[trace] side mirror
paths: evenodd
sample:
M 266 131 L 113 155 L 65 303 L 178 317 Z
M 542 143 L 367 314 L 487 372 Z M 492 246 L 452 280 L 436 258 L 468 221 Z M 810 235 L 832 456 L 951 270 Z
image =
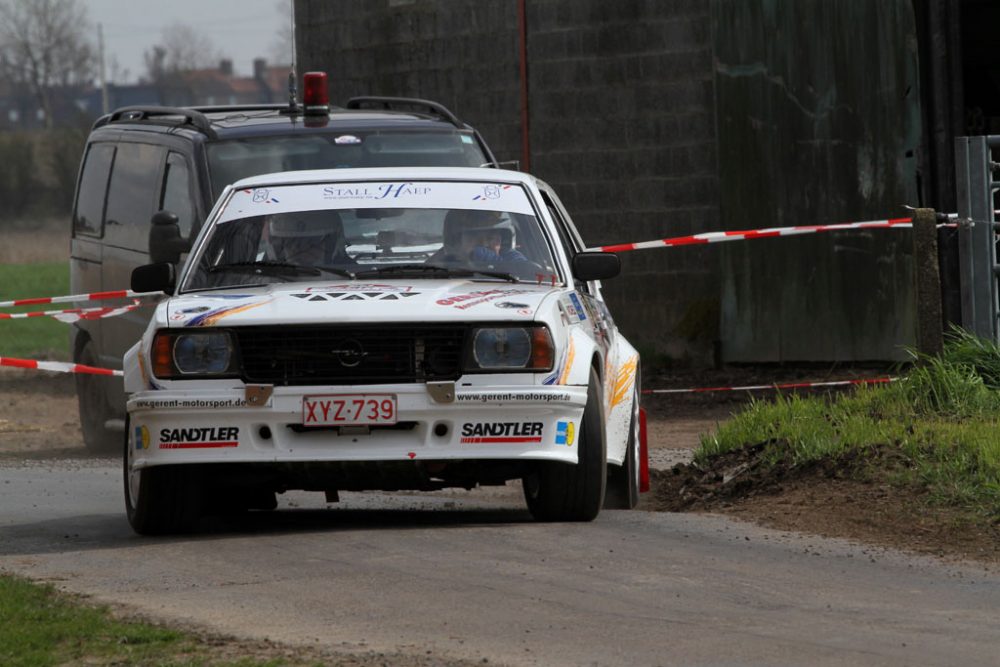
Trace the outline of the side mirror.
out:
M 577 280 L 584 281 L 602 280 L 616 277 L 620 273 L 621 267 L 620 259 L 617 254 L 598 251 L 577 253 L 572 260 L 572 273 Z
M 161 210 L 154 214 L 151 220 L 152 224 L 149 235 L 149 249 L 150 259 L 155 263 L 168 263 L 175 264 L 179 262 L 181 253 L 189 251 L 191 247 L 190 241 L 181 237 L 177 215 L 169 211 Z
M 133 270 L 131 276 L 131 289 L 136 292 L 163 292 L 167 294 L 173 294 L 176 282 L 176 269 L 173 263 L 164 262 L 140 266 Z

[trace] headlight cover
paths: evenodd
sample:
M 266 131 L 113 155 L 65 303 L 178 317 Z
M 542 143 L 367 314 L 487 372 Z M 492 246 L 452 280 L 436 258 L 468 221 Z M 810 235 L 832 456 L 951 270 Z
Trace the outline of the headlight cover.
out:
M 153 344 L 153 372 L 156 377 L 163 379 L 171 379 L 215 377 L 225 377 L 234 375 L 234 347 L 232 337 L 228 331 L 168 331 L 157 332 Z
M 551 335 L 547 327 L 541 326 L 492 326 L 475 328 L 472 333 L 471 349 L 467 358 L 466 371 L 520 371 L 543 372 L 551 370 L 553 362 L 553 345 Z

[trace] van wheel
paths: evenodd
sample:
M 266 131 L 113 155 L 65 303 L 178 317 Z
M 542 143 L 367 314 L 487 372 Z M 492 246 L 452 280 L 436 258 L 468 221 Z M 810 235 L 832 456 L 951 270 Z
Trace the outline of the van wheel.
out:
M 111 454 L 119 447 L 120 435 L 105 428 L 105 423 L 113 417 L 106 395 L 105 378 L 100 376 L 80 373 L 75 375 L 80 424 L 86 449 L 93 454 Z M 90 366 L 97 366 L 97 358 L 92 341 L 87 341 L 77 357 L 77 363 Z
M 201 515 L 201 493 L 202 489 L 200 469 L 194 465 L 171 466 L 158 466 L 134 469 L 135 452 L 143 446 L 141 436 L 134 437 L 127 417 L 124 444 L 123 469 L 124 492 L 127 519 L 135 532 L 144 535 L 160 535 L 187 532 L 194 527 Z
M 578 438 L 578 461 L 576 465 L 558 462 L 541 462 L 533 473 L 523 479 L 524 495 L 530 512 L 535 519 L 541 521 L 590 521 L 596 518 L 603 504 L 606 485 L 606 458 L 605 419 L 601 397 L 602 393 L 600 381 L 595 370 L 591 368 L 591 373 L 586 404 Z

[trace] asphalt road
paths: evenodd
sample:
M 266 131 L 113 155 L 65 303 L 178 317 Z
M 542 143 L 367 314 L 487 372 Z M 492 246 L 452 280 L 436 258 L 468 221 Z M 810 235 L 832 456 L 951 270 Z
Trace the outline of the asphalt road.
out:
M 214 524 L 196 536 L 166 539 L 140 538 L 132 533 L 123 515 L 118 462 L 109 460 L 0 462 L 0 569 L 52 581 L 62 587 L 171 621 L 193 622 L 227 634 L 328 647 L 346 652 L 385 651 L 518 665 L 978 665 L 1000 664 L 1000 574 L 975 566 L 960 566 L 836 541 L 769 531 L 720 517 L 632 512 L 605 512 L 590 524 L 533 524 L 515 490 L 427 495 L 352 494 L 329 510 L 318 493 L 284 498 L 282 510 Z

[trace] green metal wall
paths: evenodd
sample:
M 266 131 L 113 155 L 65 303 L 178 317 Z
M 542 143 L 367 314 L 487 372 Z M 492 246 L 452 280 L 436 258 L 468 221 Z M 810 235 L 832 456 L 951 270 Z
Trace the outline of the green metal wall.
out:
M 724 229 L 735 230 L 902 217 L 904 204 L 917 205 L 917 152 L 921 136 L 916 32 L 911 0 L 712 0 L 712 18 L 716 84 L 721 218 Z M 910 231 L 874 230 L 730 243 L 721 248 L 720 337 L 724 361 L 880 360 L 904 358 L 903 346 L 914 342 L 914 313 Z

